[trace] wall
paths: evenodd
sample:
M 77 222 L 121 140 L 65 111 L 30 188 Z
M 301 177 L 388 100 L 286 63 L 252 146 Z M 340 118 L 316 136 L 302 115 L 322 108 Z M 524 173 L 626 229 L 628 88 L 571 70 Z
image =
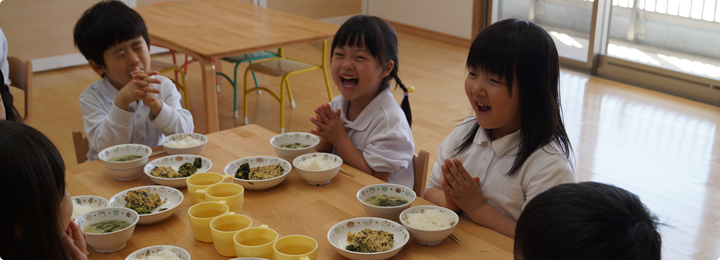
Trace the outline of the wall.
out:
M 388 20 L 429 30 L 443 33 L 467 39 L 472 39 L 472 28 L 473 0 L 458 0 L 448 1 L 426 0 L 368 0 L 368 14 L 380 17 Z

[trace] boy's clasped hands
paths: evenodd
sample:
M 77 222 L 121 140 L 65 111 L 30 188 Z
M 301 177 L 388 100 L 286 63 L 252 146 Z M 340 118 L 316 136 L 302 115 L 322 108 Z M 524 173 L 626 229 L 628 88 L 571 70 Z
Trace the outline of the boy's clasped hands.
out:
M 444 164 L 441 165 L 441 169 L 444 177 L 441 182 L 445 196 L 447 207 L 451 210 L 455 211 L 462 210 L 467 213 L 472 212 L 485 204 L 485 201 L 479 184 L 479 177 L 471 177 L 467 171 L 463 166 L 461 161 L 457 159 L 450 160 L 445 158 Z
M 124 110 L 128 111 L 130 103 L 142 100 L 144 104 L 149 107 L 154 115 L 158 115 L 162 107 L 162 102 L 155 95 L 161 93 L 159 89 L 154 88 L 151 84 L 161 84 L 161 79 L 149 77 L 152 76 L 159 75 L 159 71 L 151 71 L 145 72 L 137 66 L 134 71 L 129 74 L 133 79 L 121 89 L 119 91 L 116 97 L 115 105 Z

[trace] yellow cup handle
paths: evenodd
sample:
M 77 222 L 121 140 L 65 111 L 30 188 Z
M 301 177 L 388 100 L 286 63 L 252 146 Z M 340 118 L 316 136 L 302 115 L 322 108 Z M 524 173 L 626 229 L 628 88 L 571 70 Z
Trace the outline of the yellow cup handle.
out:
M 230 181 L 230 183 L 232 183 L 233 177 L 232 175 L 223 175 L 222 180 L 222 182 L 227 182 L 228 178 Z
M 218 203 L 226 204 L 227 202 L 225 200 L 222 200 L 218 201 Z
M 205 192 L 206 189 L 198 189 L 195 194 L 196 199 L 200 202 L 204 202 L 206 201 Z M 200 194 L 202 194 L 203 195 L 201 199 Z
M 268 228 L 268 225 L 267 224 L 263 224 L 259 227 L 262 228 Z
M 300 260 L 309 260 L 311 259 L 307 256 L 302 256 L 301 255 Z
M 229 211 L 223 214 L 221 215 L 233 215 L 236 213 L 232 211 Z

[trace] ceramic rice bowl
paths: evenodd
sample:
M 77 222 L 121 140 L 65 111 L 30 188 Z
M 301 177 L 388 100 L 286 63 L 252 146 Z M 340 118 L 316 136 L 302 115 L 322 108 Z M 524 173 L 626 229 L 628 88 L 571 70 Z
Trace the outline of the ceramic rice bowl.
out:
M 423 245 L 435 245 L 439 244 L 453 232 L 459 221 L 458 215 L 453 211 L 443 207 L 432 205 L 423 205 L 409 208 L 403 211 L 400 216 L 401 223 L 409 232 L 414 241 Z M 413 213 L 419 213 L 423 214 L 430 209 L 436 209 L 453 218 L 454 223 L 452 226 L 438 230 L 425 230 L 408 225 L 408 214 Z
M 123 229 L 114 232 L 104 233 L 87 233 L 87 237 L 86 241 L 97 253 L 110 253 L 122 250 L 133 233 L 136 225 L 139 220 L 139 215 L 133 209 L 110 207 L 109 208 L 97 209 L 84 214 L 74 220 L 81 230 L 88 226 L 102 221 L 113 220 L 120 220 L 129 222 L 131 225 Z
M 154 255 L 166 248 L 168 248 L 174 253 L 178 255 L 181 260 L 191 260 L 190 254 L 184 249 L 180 247 L 169 245 L 155 245 L 157 246 L 152 246 L 140 249 L 132 253 L 125 258 L 125 260 L 130 260 L 139 259 L 150 256 Z
M 197 133 L 180 133 L 167 136 L 160 142 L 166 152 L 170 155 L 183 154 L 188 154 L 197 155 L 201 153 L 208 141 L 207 137 L 201 134 Z M 201 141 L 201 144 L 190 147 L 171 147 L 167 145 L 171 141 L 178 141 L 183 140 L 188 138 L 195 139 Z
M 343 162 L 343 160 L 338 156 L 333 154 L 327 153 L 309 153 L 296 157 L 293 161 L 293 165 L 298 173 L 308 184 L 315 185 L 324 185 L 330 183 L 331 179 L 335 177 L 338 173 Z M 327 161 L 334 165 L 334 167 L 329 169 L 323 170 L 310 170 L 304 169 L 298 166 L 298 164 L 304 161 L 314 157 L 319 158 L 325 161 Z
M 396 222 L 386 219 L 371 217 L 363 217 L 345 220 L 333 226 L 328 232 L 327 236 L 328 240 L 339 254 L 349 259 L 366 260 L 372 260 L 387 259 L 396 255 L 407 243 L 410 237 L 408 231 L 401 225 Z M 348 232 L 352 232 L 356 233 L 366 228 L 374 230 L 381 230 L 389 232 L 393 234 L 394 240 L 393 247 L 388 251 L 373 253 L 366 253 L 350 251 L 345 249 L 348 244 L 347 238 Z
M 385 183 L 383 184 L 376 184 L 367 186 L 358 191 L 357 196 L 365 211 L 369 216 L 389 219 L 395 221 L 399 221 L 399 216 L 401 212 L 410 207 L 416 198 L 416 194 L 413 190 L 402 185 Z M 408 203 L 397 206 L 377 206 L 366 203 L 365 200 L 377 195 L 388 195 L 397 196 L 408 201 Z
M 151 173 L 152 169 L 156 167 L 170 167 L 177 172 L 181 165 L 188 162 L 192 164 L 197 157 L 200 157 L 202 161 L 202 168 L 197 169 L 196 173 L 208 172 L 212 167 L 212 162 L 207 158 L 201 156 L 184 154 L 186 155 L 172 155 L 159 158 L 152 161 L 145 165 L 144 170 L 145 174 L 156 184 L 178 188 L 184 187 L 188 186 L 186 181 L 188 177 L 176 178 L 165 178 L 153 176 Z
M 248 157 L 239 159 L 232 162 L 227 165 L 224 170 L 225 174 L 233 176 L 233 182 L 239 184 L 249 190 L 261 190 L 273 187 L 285 180 L 288 174 L 292 169 L 291 164 L 287 161 L 280 158 L 268 156 L 257 156 L 253 157 Z M 279 176 L 271 179 L 259 180 L 246 180 L 235 177 L 235 174 L 240 165 L 248 163 L 251 168 L 259 166 L 274 165 L 280 164 L 283 169 L 283 173 Z
M 143 171 L 143 166 L 147 163 L 152 150 L 150 147 L 140 144 L 124 144 L 120 145 L 112 146 L 101 151 L 98 155 L 99 158 L 112 176 L 119 181 L 129 181 L 134 180 L 140 177 Z M 141 158 L 133 160 L 121 162 L 117 161 L 110 161 L 110 159 L 130 155 L 136 155 L 141 156 Z
M 71 201 L 73 202 L 73 206 L 78 205 L 88 205 L 97 209 L 107 208 L 108 204 L 108 200 L 102 197 L 93 195 L 83 195 L 81 196 L 77 196 L 71 197 Z M 82 214 L 87 213 L 86 211 Z
M 123 191 L 113 196 L 109 201 L 109 207 L 118 207 L 125 208 L 125 198 L 128 192 L 142 188 L 144 188 L 151 192 L 157 193 L 162 200 L 168 199 L 166 202 L 153 209 L 150 214 L 139 214 L 139 219 L 138 224 L 152 224 L 163 220 L 171 216 L 182 202 L 184 198 L 183 193 L 173 187 L 159 186 L 140 186 Z M 160 210 L 164 208 L 167 210 Z

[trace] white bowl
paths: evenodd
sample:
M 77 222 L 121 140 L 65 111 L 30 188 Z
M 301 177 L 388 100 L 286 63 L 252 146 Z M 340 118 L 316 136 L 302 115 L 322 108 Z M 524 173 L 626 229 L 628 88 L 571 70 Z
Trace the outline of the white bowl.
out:
M 327 153 L 309 153 L 296 157 L 293 161 L 293 165 L 299 174 L 308 184 L 315 185 L 324 185 L 330 183 L 331 179 L 335 177 L 339 171 L 341 166 L 343 162 L 339 156 L 333 154 Z M 307 170 L 302 168 L 298 166 L 299 163 L 314 157 L 319 158 L 325 161 L 331 162 L 334 166 L 333 168 L 325 170 Z
M 367 186 L 358 191 L 357 198 L 363 206 L 364 210 L 370 216 L 383 218 L 398 221 L 400 213 L 404 210 L 410 207 L 416 198 L 416 194 L 413 190 L 402 185 L 385 183 L 383 184 L 376 184 Z M 365 203 L 365 200 L 375 195 L 391 195 L 400 197 L 409 201 L 408 203 L 397 206 L 377 206 Z
M 394 256 L 405 246 L 409 239 L 409 232 L 401 225 L 396 222 L 385 219 L 372 217 L 362 217 L 360 218 L 355 218 L 343 221 L 333 226 L 328 232 L 327 237 L 329 242 L 334 246 L 335 250 L 343 256 L 349 259 L 370 260 L 387 259 Z M 365 253 L 350 251 L 345 249 L 348 244 L 347 238 L 348 232 L 354 232 L 356 233 L 366 228 L 374 230 L 382 230 L 392 233 L 394 237 L 394 243 L 392 249 L 383 252 L 373 253 Z
M 256 156 L 254 157 L 248 157 L 239 159 L 232 162 L 227 165 L 224 170 L 225 174 L 233 176 L 233 182 L 239 184 L 249 190 L 261 190 L 273 187 L 281 183 L 286 178 L 292 167 L 288 161 L 280 158 L 268 156 Z M 245 163 L 249 164 L 250 168 L 260 166 L 280 164 L 284 171 L 283 171 L 282 175 L 271 179 L 261 180 L 246 180 L 235 177 L 235 173 L 240 166 Z
M 166 248 L 168 248 L 174 253 L 178 255 L 181 260 L 190 260 L 191 258 L 190 254 L 184 249 L 180 247 L 169 245 L 155 245 L 157 246 L 152 246 L 140 249 L 132 253 L 125 258 L 125 260 L 141 259 L 141 258 L 150 256 L 155 254 L 161 251 Z
M 106 208 L 108 205 L 108 200 L 104 198 L 99 196 L 89 195 L 84 195 L 80 196 L 75 196 L 70 198 L 73 203 L 74 210 L 76 205 L 91 205 L 89 206 L 96 208 L 94 209 L 99 209 Z M 88 212 L 82 212 L 78 215 L 82 215 Z M 71 219 L 74 219 L 80 216 L 75 216 Z
M 314 152 L 316 147 L 320 143 L 319 137 L 309 133 L 297 132 L 293 132 L 289 133 L 285 133 L 277 135 L 270 139 L 270 143 L 273 147 L 276 153 L 279 157 L 288 161 L 293 161 L 297 157 L 301 155 Z M 298 143 L 311 145 L 309 147 L 297 149 L 281 148 L 280 145 L 289 144 L 292 143 Z
M 147 162 L 152 150 L 150 147 L 140 144 L 123 144 L 121 145 L 111 146 L 101 151 L 98 155 L 107 169 L 114 178 L 119 181 L 130 181 L 139 178 L 143 171 L 143 167 Z M 108 160 L 120 156 L 125 156 L 127 155 L 136 155 L 143 156 L 139 159 L 122 162 L 112 161 Z
M 400 215 L 400 220 L 403 226 L 408 230 L 415 242 L 424 245 L 435 245 L 439 244 L 452 233 L 459 221 L 458 215 L 453 211 L 443 207 L 432 205 L 423 205 L 421 206 L 417 206 L 404 210 Z M 408 219 L 407 215 L 410 213 L 419 213 L 423 214 L 428 209 L 437 209 L 454 218 L 454 224 L 450 227 L 438 230 L 425 230 L 413 227 L 407 223 Z
M 180 133 L 167 136 L 160 142 L 166 152 L 171 155 L 180 154 L 189 154 L 198 155 L 204 148 L 207 142 L 207 137 L 201 134 L 195 133 Z M 190 147 L 185 147 L 181 148 L 177 147 L 171 147 L 166 144 L 171 141 L 176 141 L 185 139 L 186 138 L 190 138 L 200 140 L 202 144 Z
M 151 170 L 156 167 L 170 167 L 177 172 L 181 165 L 188 162 L 192 164 L 197 157 L 200 157 L 202 161 L 202 168 L 197 169 L 196 173 L 206 172 L 210 170 L 212 166 L 212 162 L 207 158 L 196 155 L 186 155 L 172 155 L 159 158 L 152 161 L 145 165 L 144 170 L 145 174 L 155 183 L 161 185 L 178 188 L 184 187 L 188 186 L 186 180 L 189 177 L 175 178 L 163 178 L 154 176 L 151 174 Z
M 163 220 L 171 216 L 182 202 L 184 198 L 183 193 L 173 187 L 159 186 L 140 186 L 123 191 L 113 196 L 109 201 L 109 207 L 118 207 L 125 208 L 125 198 L 128 192 L 142 188 L 144 188 L 151 192 L 157 193 L 163 201 L 166 197 L 168 201 L 152 210 L 152 213 L 148 214 L 139 214 L 139 219 L 138 224 L 152 224 Z M 167 208 L 167 210 L 159 211 L 163 208 Z
M 133 209 L 110 207 L 109 208 L 97 209 L 84 214 L 73 221 L 82 229 L 97 222 L 109 220 L 123 220 L 131 223 L 130 226 L 118 231 L 107 233 L 103 233 L 99 234 L 95 233 L 87 233 L 87 237 L 86 241 L 97 253 L 110 253 L 118 251 L 124 248 L 127 242 L 133 233 L 136 225 L 139 220 L 139 215 Z

